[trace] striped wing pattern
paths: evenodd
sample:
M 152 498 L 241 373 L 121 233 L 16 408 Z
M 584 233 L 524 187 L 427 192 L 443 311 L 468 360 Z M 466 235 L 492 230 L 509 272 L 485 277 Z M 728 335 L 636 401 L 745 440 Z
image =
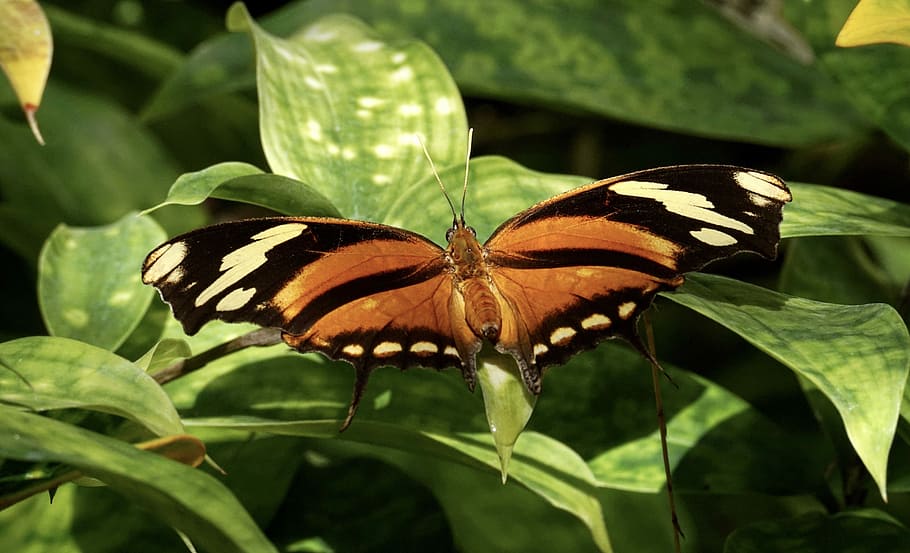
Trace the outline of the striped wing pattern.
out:
M 679 287 L 685 273 L 743 250 L 769 257 L 776 255 L 782 208 L 791 196 L 783 182 L 773 175 L 732 166 L 688 165 L 648 170 L 595 182 L 539 203 L 502 224 L 483 246 L 483 279 L 502 311 L 501 330 L 492 341 L 499 350 L 514 356 L 531 391 L 539 392 L 541 371 L 611 337 L 623 337 L 649 357 L 637 336 L 636 321 L 658 292 Z M 475 356 L 483 340 L 464 320 L 472 311 L 471 298 L 456 282 L 456 261 L 452 253 L 409 231 L 372 223 L 323 218 L 277 217 L 217 224 L 172 239 L 151 252 L 143 265 L 143 281 L 156 287 L 190 335 L 209 320 L 244 321 L 282 329 L 285 342 L 299 351 L 318 351 L 331 358 L 348 361 L 357 369 L 354 396 L 344 427 L 349 425 L 371 370 L 382 365 L 460 368 L 473 388 Z
M 648 170 L 595 182 L 539 203 L 502 224 L 485 244 L 494 282 L 519 319 L 516 332 L 500 336 L 499 350 L 513 354 L 522 370 L 531 373 L 526 382 L 532 382 L 546 366 L 564 363 L 569 357 L 611 337 L 624 337 L 645 355 L 650 356 L 637 337 L 636 321 L 658 292 L 676 288 L 684 282 L 683 274 L 741 251 L 752 251 L 770 259 L 776 255 L 783 205 L 792 198 L 784 183 L 773 175 L 732 166 L 710 165 L 685 165 Z

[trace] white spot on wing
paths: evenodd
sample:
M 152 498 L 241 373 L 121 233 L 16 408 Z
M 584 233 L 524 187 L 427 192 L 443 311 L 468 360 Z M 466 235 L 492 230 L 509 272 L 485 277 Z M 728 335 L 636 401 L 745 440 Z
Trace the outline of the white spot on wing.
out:
M 402 344 L 395 342 L 382 342 L 373 348 L 373 355 L 378 358 L 390 357 L 402 351 Z
M 581 321 L 581 327 L 586 330 L 597 330 L 607 328 L 612 324 L 611 319 L 603 314 L 596 313 L 587 317 Z
M 418 341 L 411 345 L 409 349 L 412 353 L 419 355 L 430 355 L 438 353 L 438 346 L 432 342 L 426 341 Z
M 444 350 L 444 355 L 451 356 L 460 359 L 460 356 L 457 350 L 454 346 L 447 346 Z
M 617 182 L 609 187 L 616 194 L 652 199 L 661 203 L 670 212 L 695 220 L 737 230 L 749 234 L 754 234 L 753 229 L 745 223 L 719 213 L 713 209 L 714 205 L 704 195 L 678 190 L 671 190 L 667 184 L 654 182 L 629 180 Z
M 570 327 L 559 327 L 552 332 L 550 336 L 550 342 L 554 345 L 561 346 L 567 344 L 577 332 L 576 330 Z
M 535 356 L 542 355 L 547 352 L 549 348 L 544 344 L 535 344 L 533 347 L 533 352 Z
M 623 303 L 619 305 L 617 311 L 620 318 L 624 320 L 628 319 L 632 315 L 636 308 L 635 302 L 629 301 Z
M 790 201 L 791 195 L 783 187 L 782 181 L 770 175 L 754 171 L 738 171 L 734 173 L 734 178 L 739 186 L 751 192 L 783 202 Z
M 702 228 L 689 233 L 698 240 L 706 244 L 713 246 L 728 246 L 737 243 L 737 239 L 728 234 L 714 229 L 706 228 Z
M 352 357 L 359 357 L 363 355 L 364 349 L 361 345 L 357 344 L 350 344 L 342 348 L 342 353 Z
M 219 269 L 223 274 L 198 295 L 194 303 L 196 307 L 203 305 L 217 295 L 223 292 L 266 263 L 267 259 L 266 255 L 271 249 L 300 235 L 308 226 L 302 223 L 286 223 L 262 231 L 251 237 L 252 242 L 231 252 L 224 256 Z
M 185 258 L 187 254 L 187 247 L 185 243 L 181 241 L 161 246 L 149 256 L 150 262 L 145 269 L 142 280 L 146 283 L 155 283 L 159 281 L 176 269 Z M 182 270 L 177 276 L 182 278 Z M 169 276 L 168 282 L 172 281 Z
M 256 288 L 242 289 L 244 288 L 238 288 L 233 290 L 222 298 L 216 305 L 215 309 L 220 312 L 229 311 L 234 311 L 241 308 L 247 304 L 256 292 Z

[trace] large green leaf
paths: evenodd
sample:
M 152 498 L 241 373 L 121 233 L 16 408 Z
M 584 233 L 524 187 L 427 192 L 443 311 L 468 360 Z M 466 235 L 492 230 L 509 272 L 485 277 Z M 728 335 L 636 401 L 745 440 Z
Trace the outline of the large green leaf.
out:
M 571 188 L 590 182 L 589 178 L 579 176 L 548 174 L 534 171 L 506 158 L 495 156 L 486 156 L 471 159 L 469 181 L 465 206 L 465 217 L 469 225 L 475 228 L 479 239 L 484 240 L 506 219 L 540 201 Z M 444 244 L 445 230 L 451 226 L 452 214 L 433 177 L 429 176 L 400 190 L 397 201 L 391 203 L 381 219 L 384 223 L 410 229 Z M 465 169 L 463 163 L 457 163 L 439 171 L 441 179 L 451 189 L 460 190 L 459 184 L 463 182 Z
M 500 463 L 484 417 L 479 397 L 468 393 L 457 371 L 436 372 L 423 370 L 408 371 L 378 370 L 373 373 L 365 396 L 352 426 L 342 434 L 337 433 L 349 400 L 353 377 L 348 365 L 291 354 L 275 355 L 275 350 L 260 351 L 260 359 L 237 366 L 217 380 L 211 380 L 197 393 L 192 415 L 183 421 L 196 432 L 212 429 L 227 429 L 322 438 L 336 438 L 436 457 L 462 464 L 495 477 L 491 482 L 499 486 Z M 559 509 L 569 512 L 587 524 L 596 543 L 606 544 L 606 532 L 594 493 L 593 481 L 585 463 L 571 450 L 553 439 L 534 433 L 524 433 L 516 444 L 510 467 L 510 480 L 525 486 Z M 273 358 L 261 359 L 270 352 Z
M 155 454 L 143 451 L 123 442 L 48 418 L 0 405 L 0 456 L 11 459 L 64 463 L 104 482 L 133 502 L 141 505 L 209 551 L 247 553 L 276 551 L 233 495 L 212 476 Z
M 796 551 L 808 553 L 849 553 L 854 552 L 899 553 L 905 551 L 910 540 L 910 530 L 882 512 L 872 509 L 828 515 L 821 513 L 811 513 L 785 520 L 776 520 L 757 523 L 735 530 L 729 537 L 724 547 L 724 553 L 780 553 Z
M 67 408 L 82 408 L 114 414 L 138 422 L 155 434 L 162 436 L 182 433 L 183 429 L 179 416 L 169 398 L 155 381 L 132 363 L 103 349 L 70 339 L 50 337 L 27 337 L 0 344 L 0 402 L 17 405 L 40 411 Z
M 814 66 L 803 66 L 785 53 L 745 33 L 704 4 L 676 0 L 657 4 L 629 1 L 605 3 L 594 0 L 575 0 L 557 5 L 539 1 L 505 0 L 490 4 L 445 0 L 415 5 L 383 0 L 314 0 L 291 4 L 264 21 L 269 29 L 284 36 L 322 14 L 348 12 L 393 35 L 421 37 L 437 51 L 465 90 L 493 97 L 523 99 L 564 109 L 568 106 L 635 123 L 689 133 L 783 145 L 800 145 L 848 137 L 862 124 L 825 75 Z M 252 85 L 251 69 L 246 61 L 248 54 L 237 42 L 220 36 L 197 49 L 165 85 L 154 103 L 155 111 L 178 108 L 207 96 Z
M 77 228 L 61 225 L 49 237 L 39 259 L 38 295 L 45 323 L 51 335 L 73 338 L 110 350 L 118 348 L 139 323 L 152 300 L 153 290 L 140 282 L 139 271 L 143 260 L 149 251 L 166 238 L 164 231 L 151 218 L 130 214 L 114 224 L 99 227 Z
M 345 214 L 354 218 L 375 216 L 376 209 L 399 195 L 399 184 L 414 182 L 427 173 L 427 164 L 416 136 L 421 135 L 436 162 L 446 165 L 464 156 L 467 128 L 460 95 L 444 66 L 428 47 L 416 41 L 383 42 L 378 35 L 356 19 L 340 16 L 328 17 L 307 27 L 286 41 L 269 34 L 253 22 L 240 5 L 233 6 L 228 21 L 235 30 L 248 29 L 255 41 L 263 147 L 273 173 L 297 179 L 321 190 Z
M 82 226 L 113 223 L 131 211 L 143 209 L 159 201 L 178 172 L 175 164 L 154 136 L 136 123 L 132 116 L 111 102 L 85 93 L 54 85 L 53 80 L 48 87 L 41 113 L 41 124 L 48 143 L 43 148 L 34 143 L 27 130 L 0 117 L 0 190 L 6 210 L 0 210 L 0 228 L 12 227 L 14 233 L 1 232 L 0 238 L 6 246 L 31 259 L 36 259 L 41 245 L 52 229 L 60 222 Z M 174 229 L 197 227 L 202 220 L 197 213 L 183 211 L 177 220 L 172 212 L 162 211 L 157 217 Z M 0 102 L 4 99 L 4 89 L 0 86 Z M 78 125 L 74 123 L 74 114 L 79 114 Z
M 910 236 L 910 205 L 852 191 L 824 186 L 799 183 L 789 183 L 794 196 L 793 203 L 785 207 L 784 218 L 781 224 L 781 236 L 787 238 L 804 236 L 849 235 Z
M 850 441 L 877 484 L 882 497 L 886 497 L 886 475 L 888 455 L 895 431 L 904 389 L 910 368 L 910 339 L 907 328 L 895 310 L 886 304 L 852 305 L 829 304 L 788 296 L 754 286 L 711 275 L 697 274 L 689 277 L 683 288 L 667 297 L 724 325 L 813 383 L 829 398 L 842 417 Z

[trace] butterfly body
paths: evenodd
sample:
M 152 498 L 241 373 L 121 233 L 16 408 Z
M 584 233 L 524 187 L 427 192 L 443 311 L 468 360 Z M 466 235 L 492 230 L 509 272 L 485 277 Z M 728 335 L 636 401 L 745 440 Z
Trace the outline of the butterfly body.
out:
M 143 281 L 156 286 L 188 333 L 193 334 L 208 320 L 246 321 L 282 329 L 284 342 L 301 352 L 318 351 L 331 358 L 346 360 L 356 368 L 354 395 L 344 427 L 350 423 L 371 371 L 379 366 L 459 367 L 469 387 L 474 388 L 477 354 L 485 340 L 514 358 L 528 390 L 539 394 L 543 368 L 560 363 L 607 338 L 622 337 L 649 357 L 636 332 L 636 321 L 658 292 L 681 286 L 684 273 L 740 251 L 753 251 L 770 258 L 776 254 L 782 206 L 791 196 L 782 181 L 773 175 L 731 166 L 691 165 L 654 169 L 595 182 L 541 202 L 503 223 L 483 245 L 461 216 L 448 231 L 446 249 L 412 232 L 379 224 L 338 219 L 281 217 L 223 223 L 176 237 L 150 253 L 143 266 Z

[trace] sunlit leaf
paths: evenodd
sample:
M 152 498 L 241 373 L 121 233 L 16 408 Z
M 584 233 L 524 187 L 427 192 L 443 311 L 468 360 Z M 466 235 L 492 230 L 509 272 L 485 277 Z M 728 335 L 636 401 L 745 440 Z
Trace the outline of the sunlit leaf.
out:
M 180 418 L 167 395 L 154 380 L 133 364 L 105 350 L 72 339 L 49 337 L 27 337 L 0 344 L 0 363 L 9 370 L 0 370 L 0 402 L 27 407 L 38 411 L 68 408 L 81 408 L 114 414 L 138 422 L 158 436 L 184 433 Z
M 104 482 L 131 502 L 138 504 L 189 536 L 194 542 L 210 551 L 246 553 L 278 551 L 268 541 L 234 496 L 214 478 L 203 472 L 155 454 L 143 451 L 123 442 L 44 417 L 0 406 L 0 455 L 5 458 L 64 463 Z
M 162 229 L 150 218 L 131 214 L 116 223 L 100 227 L 80 228 L 61 225 L 49 237 L 39 259 L 38 293 L 44 321 L 52 335 L 72 338 L 111 350 L 116 349 L 140 322 L 154 295 L 153 290 L 141 284 L 139 270 L 147 253 L 166 238 Z
M 263 146 L 272 172 L 302 181 L 328 196 L 344 215 L 356 218 L 375 216 L 377 209 L 398 197 L 401 184 L 414 182 L 429 173 L 416 134 L 421 136 L 438 164 L 447 165 L 464 156 L 467 133 L 465 116 L 457 88 L 439 58 L 424 44 L 409 40 L 387 42 L 360 21 L 344 16 L 328 16 L 286 39 L 273 36 L 254 23 L 240 5 L 233 6 L 227 20 L 233 30 L 249 30 L 255 42 Z
M 910 3 L 904 0 L 859 0 L 837 37 L 836 42 L 837 46 L 848 47 L 890 42 L 910 46 Z
M 27 117 L 33 133 L 39 143 L 45 144 L 35 119 L 35 113 L 40 105 L 51 64 L 53 46 L 51 30 L 39 4 L 33 0 L 6 0 L 0 4 L 0 66 L 9 80 Z
M 886 497 L 886 475 L 888 455 L 895 432 L 904 389 L 910 369 L 910 339 L 907 328 L 895 310 L 885 304 L 851 305 L 828 304 L 790 296 L 712 275 L 696 274 L 689 277 L 683 288 L 667 297 L 704 315 L 727 327 L 813 383 L 829 398 L 842 417 L 848 437 L 878 486 L 882 497 Z
M 338 217 L 342 216 L 327 198 L 312 187 L 296 180 L 278 175 L 264 173 L 259 169 L 249 164 L 236 162 L 226 162 L 195 172 L 181 175 L 171 188 L 165 201 L 146 211 L 152 211 L 167 205 L 197 205 L 209 197 L 240 201 L 268 208 L 283 214 Z

